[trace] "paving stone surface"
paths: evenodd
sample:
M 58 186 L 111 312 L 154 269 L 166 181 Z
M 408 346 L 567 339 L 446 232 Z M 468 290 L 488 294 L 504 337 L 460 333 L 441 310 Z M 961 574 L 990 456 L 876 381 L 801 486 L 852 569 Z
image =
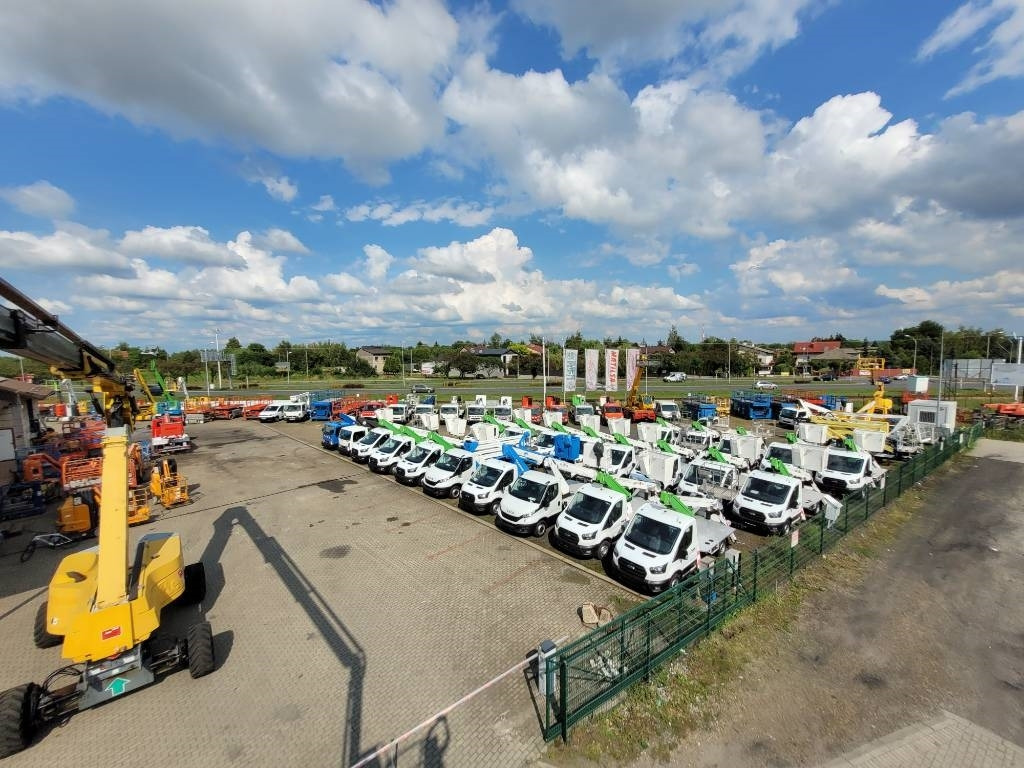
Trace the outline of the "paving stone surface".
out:
M 629 594 L 608 581 L 427 497 L 316 447 L 318 425 L 265 425 L 237 420 L 189 426 L 199 448 L 177 462 L 192 488 L 193 504 L 158 513 L 156 520 L 132 530 L 132 536 L 166 529 L 180 533 L 187 562 L 203 560 L 208 574 L 208 597 L 199 608 L 168 612 L 163 627 L 172 633 L 205 616 L 213 625 L 218 666 L 213 674 L 195 681 L 183 670 L 122 699 L 75 715 L 5 762 L 11 766 L 95 765 L 100 766 L 348 766 L 523 660 L 542 639 L 580 636 L 584 631 L 576 611 L 586 600 L 605 605 Z M 398 765 L 515 766 L 532 762 L 543 746 L 531 686 L 522 672 L 512 674 L 401 747 Z M 32 643 L 32 620 L 63 552 L 41 549 L 24 565 L 17 558 L 32 530 L 47 530 L 52 516 L 25 521 L 26 534 L 0 542 L 0 642 L 4 649 L 0 689 L 42 679 L 61 665 L 60 648 L 39 650 Z M 393 764 L 383 757 L 372 765 Z

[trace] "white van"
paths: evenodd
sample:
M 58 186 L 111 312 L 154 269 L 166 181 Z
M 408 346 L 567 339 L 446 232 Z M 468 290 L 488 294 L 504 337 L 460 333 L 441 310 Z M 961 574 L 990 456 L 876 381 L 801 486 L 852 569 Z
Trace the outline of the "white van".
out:
M 262 423 L 270 423 L 285 419 L 285 407 L 294 404 L 289 400 L 276 400 L 268 404 L 259 414 L 259 421 Z

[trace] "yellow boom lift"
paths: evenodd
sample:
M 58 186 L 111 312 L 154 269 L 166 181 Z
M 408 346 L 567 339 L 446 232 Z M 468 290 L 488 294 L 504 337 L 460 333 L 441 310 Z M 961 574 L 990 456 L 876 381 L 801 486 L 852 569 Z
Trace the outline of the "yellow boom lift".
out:
M 195 678 L 215 669 L 211 624 L 203 620 L 189 627 L 186 636 L 158 645 L 149 642 L 160 625 L 161 611 L 172 604 L 197 604 L 205 598 L 206 584 L 202 563 L 184 566 L 180 537 L 172 533 L 147 533 L 139 538 L 132 553 L 129 540 L 129 456 L 131 432 L 137 412 L 132 381 L 116 371 L 113 362 L 100 350 L 78 336 L 55 317 L 1 278 L 0 297 L 15 307 L 0 307 L 0 349 L 48 364 L 58 376 L 91 381 L 97 411 L 104 414 L 107 426 L 102 443 L 103 456 L 98 545 L 64 557 L 51 579 L 47 599 L 37 613 L 33 639 L 38 647 L 62 646 L 62 655 L 69 663 L 49 676 L 42 684 L 28 683 L 0 693 L 0 758 L 25 749 L 46 724 L 62 721 L 74 712 L 100 704 L 154 682 L 160 676 L 186 666 Z

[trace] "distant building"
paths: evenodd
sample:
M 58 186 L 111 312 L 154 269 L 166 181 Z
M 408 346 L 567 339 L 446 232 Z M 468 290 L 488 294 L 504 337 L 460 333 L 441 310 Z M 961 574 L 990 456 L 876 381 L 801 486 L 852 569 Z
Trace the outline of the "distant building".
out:
M 481 346 L 472 346 L 462 349 L 466 352 L 482 359 L 478 372 L 490 377 L 496 377 L 509 376 L 509 365 L 518 358 L 518 354 L 505 348 L 496 348 Z
M 377 375 L 383 374 L 385 361 L 393 354 L 394 350 L 389 347 L 369 346 L 365 346 L 357 349 L 355 356 L 368 364 L 373 368 Z
M 756 346 L 749 342 L 737 342 L 736 347 L 737 351 L 745 354 L 756 360 L 756 366 L 760 375 L 766 375 L 763 371 L 770 371 L 774 361 L 774 353 L 768 349 Z
M 795 342 L 793 346 L 794 362 L 796 373 L 809 373 L 811 359 L 819 359 L 822 355 L 840 350 L 841 342 L 837 340 L 817 341 Z M 843 355 L 842 360 L 848 359 Z
M 33 438 L 40 432 L 40 423 L 35 403 L 51 395 L 55 390 L 50 386 L 32 384 L 11 378 L 0 377 L 0 476 L 6 478 L 12 476 L 17 467 L 16 456 L 19 452 L 27 453 L 31 447 Z

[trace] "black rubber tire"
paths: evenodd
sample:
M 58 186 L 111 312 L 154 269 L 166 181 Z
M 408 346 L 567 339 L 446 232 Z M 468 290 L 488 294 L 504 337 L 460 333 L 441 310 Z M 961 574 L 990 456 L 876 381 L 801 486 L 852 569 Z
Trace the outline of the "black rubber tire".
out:
M 594 557 L 599 560 L 604 560 L 608 555 L 611 550 L 611 542 L 607 540 L 601 542 L 594 551 Z
M 63 642 L 63 636 L 51 634 L 47 630 L 47 601 L 44 601 L 38 608 L 35 618 L 33 634 L 34 643 L 37 648 L 50 648 L 59 645 Z
M 496 517 L 498 515 L 500 508 L 500 498 L 494 501 L 490 504 L 488 509 L 488 513 Z
M 546 521 L 540 520 L 534 527 L 533 532 L 536 537 L 540 538 L 544 536 L 548 529 L 547 526 Z
M 668 591 L 680 583 L 681 579 L 680 575 L 677 573 L 670 578 L 665 587 L 665 591 Z
M 39 687 L 34 683 L 28 683 L 0 693 L 0 760 L 23 750 L 31 744 L 37 729 L 36 715 L 35 711 L 39 696 Z
M 214 671 L 215 661 L 211 626 L 209 622 L 200 622 L 189 627 L 187 633 L 187 650 L 189 671 L 192 678 L 198 678 L 206 675 Z
M 453 485 L 449 493 L 450 498 L 455 499 L 459 498 L 461 491 L 461 485 Z
M 178 605 L 195 605 L 201 603 L 206 595 L 206 583 L 205 568 L 202 561 L 184 566 L 184 590 L 177 600 Z

